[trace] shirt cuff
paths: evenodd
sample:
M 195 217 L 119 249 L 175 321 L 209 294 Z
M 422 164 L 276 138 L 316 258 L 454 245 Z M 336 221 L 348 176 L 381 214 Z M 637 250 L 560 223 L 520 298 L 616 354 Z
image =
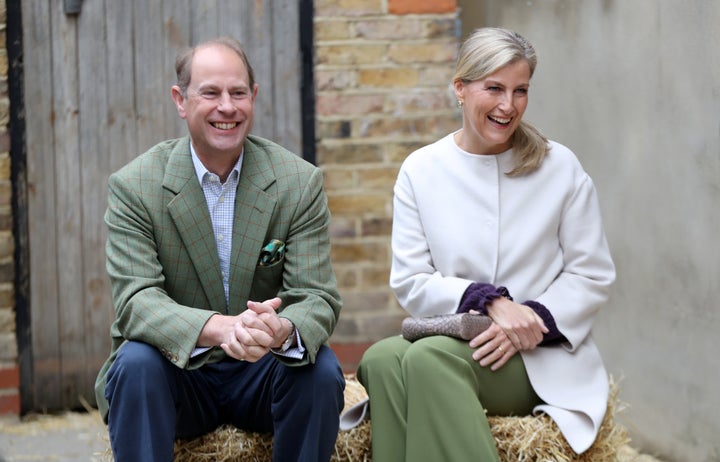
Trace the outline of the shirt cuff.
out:
M 197 356 L 207 351 L 213 347 L 195 347 L 191 353 L 190 356 L 192 358 Z
M 280 348 L 276 348 L 271 349 L 271 352 L 279 356 L 285 357 L 293 359 L 303 359 L 306 350 L 302 342 L 298 329 L 296 327 L 295 331 L 296 345 L 284 351 Z

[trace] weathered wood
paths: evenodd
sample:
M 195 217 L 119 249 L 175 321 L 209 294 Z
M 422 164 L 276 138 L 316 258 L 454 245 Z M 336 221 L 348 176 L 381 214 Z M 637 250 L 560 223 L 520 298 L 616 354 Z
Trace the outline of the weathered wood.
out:
M 292 150 L 298 155 L 302 155 L 302 124 L 298 121 L 283 117 L 274 117 L 280 114 L 302 114 L 300 90 L 301 86 L 301 57 L 298 51 L 300 36 L 299 21 L 287 21 L 288 17 L 299 18 L 299 0 L 282 0 L 273 2 L 272 26 L 273 36 L 273 81 L 273 103 L 269 119 L 273 121 L 273 129 L 272 138 L 282 145 Z M 282 84 L 289 81 L 290 85 Z
M 134 70 L 133 8 L 125 2 L 106 1 L 104 22 L 106 31 L 106 42 L 102 45 L 109 49 L 109 44 L 112 44 L 112 52 L 106 52 L 107 66 L 107 87 L 105 91 L 107 100 L 107 126 L 109 168 L 111 173 L 137 156 L 139 152 L 137 141 L 137 127 L 133 94 L 135 83 L 133 76 Z M 102 194 L 106 197 L 106 191 Z
M 165 111 L 163 106 L 170 105 L 171 101 L 167 94 L 169 90 L 164 79 L 166 65 L 163 47 L 164 43 L 163 39 L 162 2 L 158 1 L 136 0 L 131 2 L 134 14 L 134 42 L 133 46 L 134 54 L 135 107 L 137 120 L 138 140 L 138 147 L 141 152 L 156 144 L 165 133 Z
M 27 159 L 28 209 L 30 284 L 30 332 L 33 358 L 32 383 L 24 387 L 23 392 L 31 395 L 32 402 L 42 408 L 43 402 L 60 402 L 60 370 L 56 366 L 59 361 L 59 335 L 56 303 L 58 282 L 56 263 L 57 238 L 56 234 L 55 177 L 53 157 L 54 113 L 51 104 L 53 100 L 52 49 L 50 2 L 36 0 L 23 2 L 25 97 Z
M 104 7 L 103 2 L 86 2 L 82 14 L 78 16 L 77 25 L 79 116 L 80 114 L 79 150 L 81 221 L 80 235 L 82 246 L 82 264 L 80 297 L 82 302 L 76 310 L 83 308 L 82 317 L 77 319 L 80 338 L 74 341 L 82 340 L 82 356 L 76 352 L 71 357 L 85 360 L 79 362 L 78 381 L 70 388 L 78 396 L 68 395 L 65 400 L 72 402 L 80 396 L 88 402 L 94 402 L 93 382 L 110 346 L 107 324 L 112 314 L 108 309 L 109 284 L 103 259 L 97 256 L 103 252 L 106 236 L 106 229 L 102 219 L 107 203 L 106 185 L 110 166 L 108 138 L 108 115 L 110 111 L 107 95 L 108 83 L 107 46 Z M 63 372 L 69 367 L 65 355 L 63 363 Z
M 77 27 L 77 16 L 66 16 L 58 2 L 51 2 L 52 31 L 54 36 L 52 62 L 53 78 L 54 144 L 52 149 L 55 168 L 56 185 L 55 200 L 57 215 L 56 229 L 58 236 L 55 265 L 58 276 L 58 289 L 55 313 L 59 335 L 60 373 L 61 398 L 64 402 L 77 400 L 78 384 L 83 382 L 84 376 L 78 365 L 72 358 L 85 359 L 83 297 L 82 270 L 82 194 L 80 172 L 79 138 L 80 132 L 79 107 Z
M 186 134 L 185 120 L 180 119 L 170 96 L 170 87 L 175 83 L 174 60 L 179 49 L 219 35 L 232 35 L 244 43 L 261 88 L 257 103 L 254 133 L 273 139 L 299 154 L 301 148 L 300 71 L 297 0 L 154 0 L 85 0 L 79 15 L 65 15 L 60 1 L 22 0 L 23 18 L 27 141 L 28 211 L 31 331 L 33 363 L 32 383 L 22 383 L 24 400 L 37 410 L 77 407 L 83 399 L 93 403 L 93 384 L 97 371 L 109 350 L 108 329 L 114 317 L 105 265 L 104 246 L 107 232 L 103 219 L 107 201 L 107 177 L 113 172 L 158 141 Z

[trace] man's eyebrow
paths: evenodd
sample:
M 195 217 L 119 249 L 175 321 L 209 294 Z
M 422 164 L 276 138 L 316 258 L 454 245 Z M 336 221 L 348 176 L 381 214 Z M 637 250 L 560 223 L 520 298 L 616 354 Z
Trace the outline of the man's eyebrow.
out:
M 197 91 L 206 90 L 217 90 L 221 88 L 221 86 L 217 84 L 213 83 L 203 83 L 198 85 Z M 232 85 L 228 87 L 230 91 L 235 91 L 240 90 L 247 91 L 249 90 L 249 86 L 243 83 L 243 84 Z

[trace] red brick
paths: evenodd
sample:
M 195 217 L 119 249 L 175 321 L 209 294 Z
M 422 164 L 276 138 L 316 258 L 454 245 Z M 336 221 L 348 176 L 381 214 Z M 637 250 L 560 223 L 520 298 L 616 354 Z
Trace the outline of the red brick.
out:
M 9 151 L 10 147 L 10 137 L 9 133 L 5 131 L 5 132 L 0 133 L 0 153 L 4 153 Z
M 457 9 L 457 0 L 388 0 L 388 9 L 390 14 L 434 14 L 455 12 Z
M 0 395 L 0 415 L 7 415 L 11 414 L 18 415 L 20 414 L 20 397 L 18 393 L 13 394 L 5 395 Z
M 330 346 L 337 356 L 342 368 L 345 373 L 355 373 L 361 358 L 364 353 L 372 344 L 372 342 L 366 342 L 364 343 L 332 343 Z
M 19 367 L 15 366 L 17 367 L 0 369 L 0 389 L 14 388 L 18 388 L 20 383 Z

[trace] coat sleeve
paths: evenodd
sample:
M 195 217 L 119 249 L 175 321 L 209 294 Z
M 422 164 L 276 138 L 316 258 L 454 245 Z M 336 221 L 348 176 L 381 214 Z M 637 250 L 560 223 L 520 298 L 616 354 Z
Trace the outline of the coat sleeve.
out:
M 455 312 L 466 289 L 473 281 L 471 280 L 443 274 L 435 268 L 420 213 L 417 201 L 410 176 L 405 169 L 401 169 L 394 190 L 394 205 L 392 239 L 392 260 L 390 284 L 400 304 L 412 315 L 417 317 L 451 313 Z
M 564 208 L 559 230 L 559 239 L 563 257 L 563 269 L 546 290 L 536 300 L 550 309 L 560 330 L 568 340 L 571 352 L 589 336 L 596 311 L 607 301 L 609 288 L 615 278 L 615 269 L 604 232 L 597 193 L 590 177 L 585 174 L 580 177 L 575 190 Z

